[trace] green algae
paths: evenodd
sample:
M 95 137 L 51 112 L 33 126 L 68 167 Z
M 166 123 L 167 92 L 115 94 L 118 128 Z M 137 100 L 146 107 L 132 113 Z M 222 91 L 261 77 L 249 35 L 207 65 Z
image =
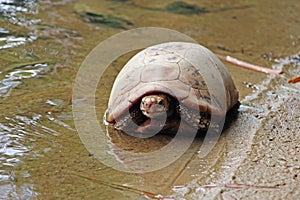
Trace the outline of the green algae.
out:
M 191 15 L 204 13 L 209 12 L 205 9 L 207 8 L 201 8 L 196 5 L 190 4 L 180 1 L 176 1 L 166 6 L 165 9 L 168 12 L 176 14 Z
M 84 21 L 91 23 L 103 25 L 111 28 L 122 29 L 128 29 L 126 28 L 130 25 L 133 25 L 133 23 L 126 19 L 122 17 L 114 15 L 106 14 L 98 12 L 96 12 L 92 10 L 87 6 L 83 4 L 75 4 L 75 9 L 76 13 L 80 15 Z

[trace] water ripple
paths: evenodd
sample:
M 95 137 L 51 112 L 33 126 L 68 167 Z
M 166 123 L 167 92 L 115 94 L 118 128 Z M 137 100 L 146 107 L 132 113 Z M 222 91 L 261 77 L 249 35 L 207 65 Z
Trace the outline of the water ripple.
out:
M 0 37 L 0 50 L 3 49 L 11 48 L 23 45 L 27 42 L 32 42 L 36 40 L 37 38 L 37 36 L 20 37 L 10 36 L 6 36 L 8 37 Z
M 19 179 L 30 177 L 30 174 L 26 170 L 20 171 L 15 171 L 15 169 L 18 165 L 24 158 L 29 156 L 34 157 L 38 156 L 39 152 L 33 150 L 33 146 L 29 145 L 28 146 L 28 142 L 32 142 L 37 140 L 39 138 L 46 138 L 54 136 L 58 134 L 57 132 L 40 124 L 39 121 L 41 118 L 41 116 L 37 114 L 32 114 L 32 116 L 25 116 L 17 115 L 11 118 L 9 117 L 4 117 L 0 124 L 0 193 L 0 199 L 30 199 L 37 196 L 37 193 L 33 190 L 33 185 L 26 182 L 22 182 L 22 184 L 17 186 L 16 183 L 16 178 Z M 47 150 L 52 149 L 50 147 L 46 147 Z M 14 174 L 17 172 L 19 174 Z
M 0 80 L 0 98 L 1 96 L 6 97 L 10 95 L 11 89 L 15 88 L 16 87 L 22 83 L 21 80 L 24 79 L 33 78 L 37 76 L 39 74 L 48 70 L 48 63 L 38 63 L 36 64 L 23 66 L 20 70 L 19 68 L 14 70 L 5 75 L 5 78 L 2 80 Z

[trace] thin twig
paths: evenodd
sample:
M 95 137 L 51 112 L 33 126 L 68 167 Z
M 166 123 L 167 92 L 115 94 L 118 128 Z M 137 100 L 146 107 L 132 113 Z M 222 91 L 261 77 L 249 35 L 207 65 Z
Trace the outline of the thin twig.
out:
M 98 183 L 102 185 L 104 185 L 115 189 L 128 191 L 131 192 L 138 194 L 144 195 L 151 198 L 159 200 L 175 200 L 172 198 L 163 196 L 159 194 L 156 194 L 142 190 L 129 187 L 129 186 L 120 185 L 115 183 L 111 183 L 96 179 L 95 179 L 81 175 L 77 173 L 74 173 L 74 175 L 75 175 L 82 178 Z
M 296 78 L 291 79 L 287 82 L 290 83 L 295 83 L 300 82 L 300 77 L 296 77 Z
M 223 185 L 215 184 L 210 184 L 202 186 L 205 188 L 214 188 L 219 187 L 234 188 L 265 188 L 269 189 L 276 188 L 276 186 L 257 186 L 253 185 L 241 184 L 221 184 Z
M 220 59 L 222 60 L 238 66 L 248 69 L 256 71 L 261 72 L 268 74 L 281 74 L 284 72 L 281 70 L 276 70 L 263 67 L 256 65 L 251 64 L 243 61 L 241 61 L 235 58 L 229 56 L 225 56 L 218 54 L 216 54 L 219 58 Z

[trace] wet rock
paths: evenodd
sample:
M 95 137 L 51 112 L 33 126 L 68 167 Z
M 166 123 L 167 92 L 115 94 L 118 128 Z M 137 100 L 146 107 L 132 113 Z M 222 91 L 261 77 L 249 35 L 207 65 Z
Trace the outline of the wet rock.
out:
M 207 12 L 206 8 L 201 8 L 196 5 L 190 4 L 180 1 L 176 1 L 166 6 L 165 10 L 168 12 L 178 14 L 190 15 L 197 14 L 205 13 Z
M 127 26 L 132 25 L 133 23 L 126 19 L 119 16 L 111 15 L 93 11 L 85 5 L 81 4 L 75 4 L 75 11 L 81 16 L 83 20 L 90 23 L 101 24 L 112 28 L 123 29 L 127 29 Z

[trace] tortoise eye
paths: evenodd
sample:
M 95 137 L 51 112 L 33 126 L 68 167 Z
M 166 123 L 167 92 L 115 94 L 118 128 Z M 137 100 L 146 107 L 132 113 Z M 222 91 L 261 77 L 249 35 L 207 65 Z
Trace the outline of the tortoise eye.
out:
M 160 105 L 164 105 L 162 100 L 157 103 Z

